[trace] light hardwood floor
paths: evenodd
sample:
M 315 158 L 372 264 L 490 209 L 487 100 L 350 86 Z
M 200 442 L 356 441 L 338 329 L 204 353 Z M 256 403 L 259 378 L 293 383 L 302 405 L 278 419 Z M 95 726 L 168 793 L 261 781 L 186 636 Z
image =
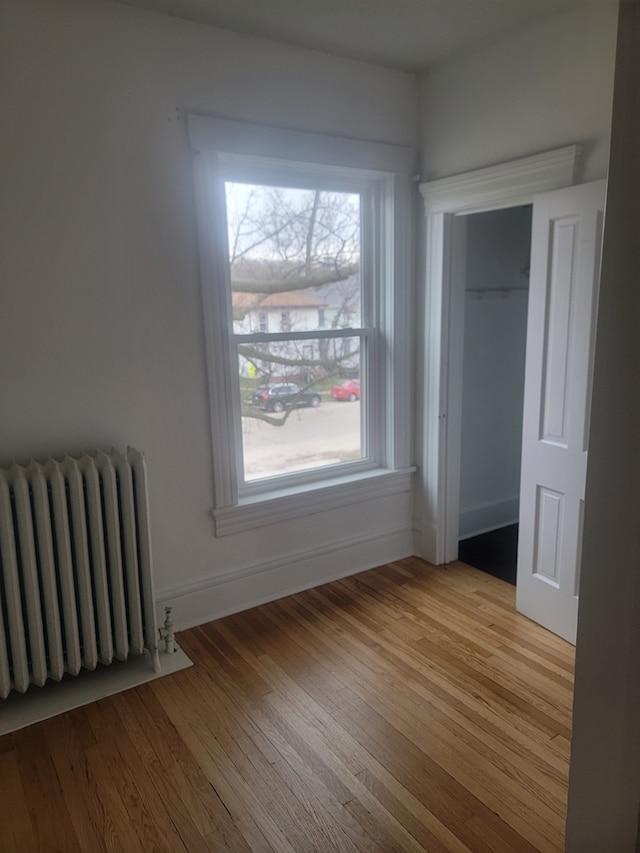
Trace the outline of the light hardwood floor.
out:
M 182 633 L 179 641 L 196 666 L 0 739 L 0 851 L 77 853 L 175 851 L 271 851 L 285 853 L 456 851 L 560 851 L 563 843 L 571 717 L 573 648 L 514 612 L 514 587 L 459 563 L 437 569 L 413 557 Z

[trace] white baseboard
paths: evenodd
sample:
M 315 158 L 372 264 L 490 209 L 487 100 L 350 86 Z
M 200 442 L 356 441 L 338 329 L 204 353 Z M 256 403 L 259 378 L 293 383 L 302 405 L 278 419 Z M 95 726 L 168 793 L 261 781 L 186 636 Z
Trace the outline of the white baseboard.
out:
M 414 551 L 413 531 L 409 528 L 396 528 L 369 535 L 300 552 L 275 560 L 231 571 L 190 584 L 159 591 L 156 596 L 158 611 L 162 612 L 165 606 L 172 605 L 175 630 L 181 630 L 211 621 L 307 589 L 399 559 L 413 555 Z
M 418 530 L 415 534 L 414 553 L 423 559 L 435 565 L 442 564 L 443 561 L 438 559 L 437 538 L 437 528 L 435 523 L 430 521 L 422 521 Z
M 519 518 L 519 499 L 517 496 L 504 500 L 486 503 L 460 511 L 459 526 L 459 539 L 462 540 L 512 524 L 517 523 Z

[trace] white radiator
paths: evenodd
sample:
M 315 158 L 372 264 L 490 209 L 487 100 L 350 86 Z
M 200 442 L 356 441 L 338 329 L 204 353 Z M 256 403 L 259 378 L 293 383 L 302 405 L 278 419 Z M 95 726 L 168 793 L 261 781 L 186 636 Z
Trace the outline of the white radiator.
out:
M 0 469 L 0 698 L 5 699 L 13 689 L 24 693 L 31 683 L 42 687 L 48 678 L 56 680 L 87 670 L 149 651 L 154 669 L 159 670 L 158 643 L 151 566 L 146 465 L 142 454 L 130 448 L 125 455 L 115 451 L 72 458 Z

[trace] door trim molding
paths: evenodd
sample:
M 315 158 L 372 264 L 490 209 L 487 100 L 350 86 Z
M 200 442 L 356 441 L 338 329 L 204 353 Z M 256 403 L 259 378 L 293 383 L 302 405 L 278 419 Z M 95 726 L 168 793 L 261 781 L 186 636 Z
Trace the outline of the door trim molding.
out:
M 418 399 L 424 402 L 418 414 L 420 443 L 420 469 L 417 549 L 423 558 L 435 564 L 441 564 L 457 558 L 457 536 L 459 505 L 459 482 L 455 481 L 460 448 L 461 406 L 456 404 L 462 393 L 462 378 L 456 345 L 459 345 L 460 309 L 452 299 L 454 271 L 452 248 L 455 216 L 500 209 L 531 203 L 535 194 L 571 186 L 575 183 L 581 149 L 580 145 L 571 145 L 524 158 L 420 184 L 426 220 L 424 232 L 425 250 L 421 361 Z
M 574 184 L 582 149 L 579 145 L 572 145 L 523 158 L 420 184 L 419 188 L 424 201 L 425 214 L 477 212 L 530 203 L 534 194 L 561 188 Z

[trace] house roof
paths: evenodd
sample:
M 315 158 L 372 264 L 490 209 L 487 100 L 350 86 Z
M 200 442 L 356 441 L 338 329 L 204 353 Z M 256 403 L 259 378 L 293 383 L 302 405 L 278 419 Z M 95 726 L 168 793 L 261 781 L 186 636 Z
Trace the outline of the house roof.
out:
M 234 308 L 248 310 L 266 310 L 309 309 L 321 308 L 326 307 L 326 303 L 312 299 L 300 291 L 286 291 L 288 292 L 277 293 L 266 295 L 241 292 L 232 292 L 232 304 Z

